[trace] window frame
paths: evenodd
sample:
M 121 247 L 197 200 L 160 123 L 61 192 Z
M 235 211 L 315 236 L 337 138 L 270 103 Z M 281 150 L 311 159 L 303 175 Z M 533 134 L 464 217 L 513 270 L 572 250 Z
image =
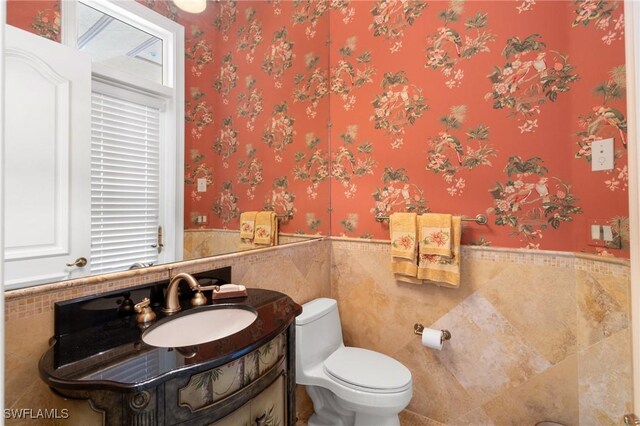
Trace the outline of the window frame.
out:
M 92 64 L 92 81 L 148 96 L 156 97 L 163 100 L 165 107 L 161 111 L 160 172 L 161 176 L 162 200 L 159 213 L 163 230 L 164 249 L 160 263 L 182 260 L 183 254 L 184 210 L 184 101 L 184 28 L 179 24 L 132 0 L 74 0 L 61 2 L 62 43 L 77 50 L 77 35 L 76 10 L 79 2 L 102 12 L 161 39 L 163 46 L 163 85 L 125 72 L 103 64 Z

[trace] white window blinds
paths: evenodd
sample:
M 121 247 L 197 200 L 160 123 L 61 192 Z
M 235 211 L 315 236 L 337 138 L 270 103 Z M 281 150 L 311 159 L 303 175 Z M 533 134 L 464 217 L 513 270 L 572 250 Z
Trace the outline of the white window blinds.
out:
M 125 270 L 137 263 L 158 263 L 158 249 L 153 247 L 158 241 L 160 182 L 159 176 L 160 156 L 160 110 L 151 102 L 140 102 L 144 97 L 134 95 L 135 103 L 126 96 L 112 96 L 101 91 L 93 91 L 92 96 L 91 127 L 92 131 L 91 146 L 91 273 L 102 273 Z

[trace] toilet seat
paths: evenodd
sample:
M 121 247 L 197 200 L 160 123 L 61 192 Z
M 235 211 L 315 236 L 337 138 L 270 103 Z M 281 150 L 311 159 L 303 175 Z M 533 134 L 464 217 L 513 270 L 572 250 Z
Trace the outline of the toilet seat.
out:
M 324 362 L 324 370 L 330 378 L 350 388 L 371 393 L 395 393 L 404 391 L 412 386 L 411 372 L 401 363 L 390 357 L 380 353 L 366 349 L 350 347 L 341 347 L 329 356 Z

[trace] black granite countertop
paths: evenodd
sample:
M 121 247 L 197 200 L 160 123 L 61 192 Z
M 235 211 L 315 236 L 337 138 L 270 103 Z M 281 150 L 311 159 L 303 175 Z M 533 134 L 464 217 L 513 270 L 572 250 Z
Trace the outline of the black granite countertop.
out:
M 56 323 L 56 335 L 51 340 L 52 345 L 40 360 L 39 369 L 41 378 L 54 389 L 84 390 L 95 389 L 112 390 L 120 392 L 136 392 L 156 386 L 181 374 L 191 374 L 225 364 L 258 348 L 284 331 L 302 310 L 301 306 L 284 294 L 274 291 L 248 288 L 248 297 L 210 301 L 203 307 L 214 305 L 242 305 L 251 307 L 258 315 L 256 320 L 246 329 L 222 339 L 185 348 L 159 348 L 148 345 L 140 340 L 144 330 L 135 322 L 135 315 L 127 309 L 123 312 L 123 297 L 110 296 L 84 301 L 72 309 L 56 309 L 56 322 L 59 316 L 64 318 L 62 328 Z M 185 306 L 181 312 L 172 317 L 186 315 L 204 307 L 192 308 Z M 161 321 L 164 316 L 157 303 L 153 308 L 158 316 L 154 323 Z M 149 289 L 131 290 L 126 297 L 138 290 L 146 293 Z M 202 326 L 215 327 L 215 323 Z M 138 298 L 130 297 L 136 303 Z

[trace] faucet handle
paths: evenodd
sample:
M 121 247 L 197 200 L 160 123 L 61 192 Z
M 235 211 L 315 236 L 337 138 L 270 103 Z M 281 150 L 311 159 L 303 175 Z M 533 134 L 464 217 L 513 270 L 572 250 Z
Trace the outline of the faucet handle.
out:
M 208 291 L 210 290 L 219 291 L 220 285 L 215 283 L 218 283 L 219 281 L 218 279 L 204 278 L 200 280 L 198 280 L 198 290 L 201 291 Z M 204 284 L 209 284 L 207 285 Z
M 136 313 L 140 313 L 143 312 L 144 308 L 145 308 L 150 306 L 150 299 L 148 298 L 144 298 L 142 301 L 134 305 L 134 310 Z
M 203 305 L 207 303 L 207 299 L 201 291 L 199 287 L 195 289 L 195 293 L 192 298 L 191 301 L 192 306 L 199 306 Z
M 220 287 L 219 285 L 200 286 L 199 284 L 198 289 L 200 291 L 208 291 L 210 290 L 219 291 Z
M 136 320 L 138 323 L 143 324 L 155 320 L 156 315 L 153 311 L 150 306 L 150 301 L 148 298 L 144 298 L 141 302 L 137 303 L 134 307 L 134 311 L 137 313 Z
M 198 286 L 192 289 L 195 293 L 191 300 L 192 306 L 199 306 L 203 305 L 207 303 L 207 297 L 201 292 L 210 290 L 219 291 L 219 285 L 208 285 L 204 286 L 200 284 L 200 281 L 198 281 Z M 207 283 L 217 282 L 217 280 L 206 279 L 202 282 Z

